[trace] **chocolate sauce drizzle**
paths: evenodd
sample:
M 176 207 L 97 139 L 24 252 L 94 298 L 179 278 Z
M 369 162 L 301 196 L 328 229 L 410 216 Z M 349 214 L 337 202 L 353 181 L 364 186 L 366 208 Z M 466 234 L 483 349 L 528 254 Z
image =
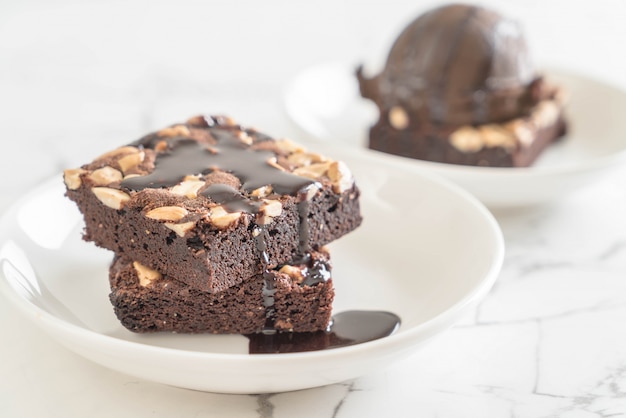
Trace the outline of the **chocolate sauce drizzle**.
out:
M 276 281 L 274 274 L 270 272 L 268 267 L 269 263 L 269 257 L 267 253 L 267 230 L 263 227 L 257 226 L 253 231 L 253 235 L 255 239 L 256 248 L 260 258 L 263 269 L 262 275 L 264 281 L 262 291 L 263 303 L 265 310 L 265 330 L 274 330 L 275 314 L 275 300 L 274 296 L 276 292 L 275 279 Z
M 244 196 L 237 190 L 225 184 L 212 184 L 199 194 L 206 196 L 214 202 L 222 205 L 228 212 L 248 212 L 254 214 L 258 213 L 262 204 L 262 202 L 249 199 Z
M 292 263 L 301 264 L 309 251 L 309 230 L 308 225 L 309 203 L 307 199 L 308 191 L 317 184 L 313 180 L 286 172 L 270 165 L 268 161 L 277 157 L 273 152 L 264 150 L 255 150 L 235 136 L 235 128 L 216 125 L 217 121 L 206 120 L 209 132 L 216 141 L 214 145 L 204 144 L 190 138 L 181 137 L 167 138 L 168 150 L 157 154 L 154 171 L 146 176 L 134 177 L 122 181 L 121 186 L 126 189 L 138 191 L 148 188 L 161 188 L 176 186 L 189 174 L 203 175 L 217 170 L 231 173 L 241 181 L 243 191 L 250 192 L 261 187 L 270 185 L 274 194 L 295 196 L 297 200 L 297 207 L 300 218 L 298 250 L 299 255 Z M 262 267 L 262 273 L 264 278 L 263 299 L 266 312 L 266 329 L 273 329 L 275 312 L 274 308 L 275 276 L 269 270 L 269 257 L 267 253 L 267 241 L 268 233 L 264 225 L 255 225 L 253 231 L 257 251 Z M 221 205 L 229 212 L 243 212 L 258 214 L 263 203 L 261 200 L 245 196 L 238 190 L 224 184 L 214 184 L 199 193 L 212 201 Z M 317 266 L 312 268 L 304 284 L 313 285 L 329 278 L 326 267 Z M 154 148 L 160 137 L 148 136 L 136 142 L 136 146 L 141 146 Z M 250 131 L 258 139 L 266 140 L 270 137 Z
M 313 286 L 325 282 L 329 280 L 331 276 L 330 272 L 326 263 L 322 262 L 319 260 L 314 260 L 309 268 L 306 268 L 304 272 L 305 279 L 302 281 L 302 285 Z
M 332 349 L 364 343 L 386 337 L 392 334 L 399 328 L 401 321 L 399 317 L 393 313 L 382 311 L 346 311 L 335 315 L 328 330 L 308 333 L 261 333 L 246 335 L 249 340 L 249 354 L 291 353 Z
M 242 142 L 229 130 L 213 129 L 210 134 L 218 141 L 214 148 L 192 139 L 181 139 L 175 142 L 169 152 L 160 153 L 156 158 L 154 171 L 148 175 L 129 178 L 122 181 L 121 186 L 127 189 L 139 191 L 148 188 L 171 187 L 179 183 L 189 174 L 207 174 L 213 171 L 219 170 L 231 173 L 240 179 L 242 183 L 242 189 L 248 192 L 263 186 L 271 185 L 274 192 L 278 194 L 296 195 L 301 190 L 314 183 L 313 180 L 282 171 L 268 164 L 268 160 L 276 156 L 272 151 L 254 150 Z

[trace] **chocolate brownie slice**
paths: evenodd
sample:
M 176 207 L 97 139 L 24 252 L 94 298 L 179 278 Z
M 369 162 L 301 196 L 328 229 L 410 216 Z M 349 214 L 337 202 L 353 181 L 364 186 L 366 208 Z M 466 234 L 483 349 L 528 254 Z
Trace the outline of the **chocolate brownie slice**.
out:
M 315 252 L 302 260 L 253 277 L 218 293 L 200 290 L 129 259 L 116 256 L 110 268 L 111 301 L 116 315 L 123 325 L 131 331 L 141 333 L 168 331 L 180 333 L 231 333 L 250 334 L 269 329 L 280 331 L 308 332 L 326 330 L 330 321 L 334 291 L 330 274 L 330 260 L 327 252 Z
M 288 140 L 276 140 L 255 130 L 242 127 L 228 118 L 199 116 L 148 135 L 128 145 L 114 150 L 77 169 L 66 170 L 64 174 L 68 197 L 76 203 L 85 217 L 84 239 L 163 273 L 202 291 L 218 292 L 319 248 L 353 230 L 361 223 L 358 189 L 346 164 L 311 152 Z
M 557 100 L 545 100 L 538 105 L 529 116 L 517 118 L 505 123 L 494 123 L 475 126 L 470 125 L 458 126 L 417 125 L 398 128 L 400 122 L 394 119 L 393 108 L 384 115 L 379 120 L 370 130 L 369 148 L 376 150 L 416 159 L 454 164 L 495 167 L 525 167 L 531 165 L 546 147 L 563 136 L 566 131 L 566 124 L 563 112 L 563 107 Z

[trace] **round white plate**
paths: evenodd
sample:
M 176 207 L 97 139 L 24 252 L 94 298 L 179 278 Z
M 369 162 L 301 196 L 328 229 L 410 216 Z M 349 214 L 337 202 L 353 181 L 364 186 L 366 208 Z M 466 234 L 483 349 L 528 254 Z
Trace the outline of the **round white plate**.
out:
M 392 336 L 359 345 L 323 351 L 286 354 L 247 354 L 247 338 L 237 335 L 185 335 L 169 334 L 139 335 L 129 332 L 119 324 L 108 301 L 108 266 L 113 254 L 81 240 L 82 219 L 73 203 L 65 198 L 61 176 L 48 181 L 13 206 L 0 221 L 0 289 L 24 314 L 70 350 L 112 369 L 147 380 L 198 390 L 228 393 L 262 393 L 294 390 L 336 383 L 375 371 L 407 356 L 428 339 L 450 326 L 488 291 L 499 273 L 503 259 L 504 247 L 500 229 L 488 210 L 469 194 L 448 182 L 420 174 L 410 166 L 399 164 L 365 150 L 320 146 L 319 150 L 349 163 L 362 189 L 363 226 L 331 245 L 336 296 L 334 312 L 354 309 L 392 311 L 403 320 L 400 329 Z
M 595 181 L 610 173 L 616 166 L 626 163 L 626 92 L 597 80 L 567 72 L 554 70 L 547 73 L 547 78 L 565 87 L 568 97 L 567 116 L 570 123 L 568 135 L 563 140 L 547 149 L 531 168 L 501 168 L 473 167 L 429 162 L 401 157 L 395 158 L 411 160 L 415 165 L 442 175 L 462 186 L 490 207 L 522 206 L 547 202 L 561 197 Z M 320 140 L 343 142 L 366 148 L 369 127 L 377 120 L 378 113 L 373 103 L 360 97 L 354 68 L 342 63 L 331 63 L 306 70 L 288 83 L 284 92 L 284 104 L 289 117 L 309 135 Z

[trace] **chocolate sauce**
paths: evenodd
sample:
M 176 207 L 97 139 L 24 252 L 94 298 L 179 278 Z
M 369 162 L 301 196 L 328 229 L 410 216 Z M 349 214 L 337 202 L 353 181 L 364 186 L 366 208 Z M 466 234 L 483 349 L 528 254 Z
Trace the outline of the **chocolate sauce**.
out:
M 262 202 L 252 200 L 244 196 L 237 190 L 225 184 L 213 184 L 199 194 L 206 196 L 214 202 L 222 205 L 228 212 L 247 212 L 255 214 L 259 212 Z
M 274 296 L 276 292 L 275 281 L 275 276 L 270 272 L 268 267 L 269 261 L 269 257 L 267 253 L 266 235 L 268 231 L 263 227 L 256 227 L 253 232 L 256 248 L 262 267 L 262 275 L 264 281 L 262 291 L 263 303 L 265 310 L 265 314 L 266 320 L 265 325 L 265 329 L 271 330 L 274 329 L 275 315 L 275 310 L 274 306 L 275 302 Z
M 305 269 L 304 272 L 305 279 L 301 283 L 302 285 L 313 286 L 330 280 L 331 274 L 326 263 L 322 262 L 319 260 L 314 260 L 312 266 Z
M 263 276 L 264 282 L 262 290 L 263 302 L 265 309 L 265 330 L 273 330 L 275 322 L 275 300 L 274 296 L 277 290 L 275 286 L 275 276 L 268 271 L 264 271 Z
M 350 346 L 380 339 L 391 335 L 399 328 L 401 321 L 399 317 L 393 313 L 382 311 L 345 311 L 334 316 L 328 331 L 323 331 L 304 333 L 277 332 L 269 333 L 260 333 L 245 335 L 249 340 L 249 354 L 290 353 L 324 350 Z
M 131 190 L 142 190 L 146 188 L 154 188 L 171 187 L 181 182 L 183 178 L 191 173 L 196 174 L 206 174 L 212 171 L 219 170 L 231 173 L 241 180 L 243 190 L 249 192 L 262 186 L 271 185 L 274 192 L 278 194 L 297 195 L 299 191 L 314 183 L 313 180 L 295 175 L 278 169 L 268 164 L 268 160 L 276 157 L 272 151 L 254 150 L 237 138 L 231 131 L 223 129 L 213 129 L 209 132 L 217 140 L 217 144 L 211 148 L 192 139 L 181 139 L 175 142 L 169 152 L 160 153 L 156 158 L 154 171 L 146 176 L 133 177 L 122 181 L 121 186 Z

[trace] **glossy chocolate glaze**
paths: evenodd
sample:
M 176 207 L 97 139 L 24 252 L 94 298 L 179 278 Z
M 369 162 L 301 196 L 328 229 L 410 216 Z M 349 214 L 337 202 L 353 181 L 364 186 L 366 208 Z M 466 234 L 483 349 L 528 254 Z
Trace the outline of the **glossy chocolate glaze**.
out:
M 275 276 L 268 269 L 269 259 L 267 252 L 267 232 L 266 228 L 260 226 L 255 228 L 253 235 L 254 235 L 256 248 L 263 271 L 263 279 L 264 281 L 262 291 L 263 303 L 265 310 L 265 316 L 266 320 L 265 325 L 265 329 L 273 329 L 275 320 L 275 300 L 274 296 L 276 292 L 275 282 L 276 280 Z
M 313 180 L 282 171 L 268 164 L 268 160 L 276 157 L 272 151 L 253 150 L 236 137 L 231 130 L 215 128 L 210 131 L 211 135 L 216 139 L 217 144 L 209 146 L 192 139 L 180 139 L 176 141 L 171 141 L 171 148 L 166 152 L 159 153 L 156 158 L 154 171 L 147 175 L 126 179 L 121 183 L 122 187 L 132 190 L 141 190 L 147 188 L 171 187 L 179 183 L 189 174 L 205 174 L 217 170 L 228 172 L 239 178 L 242 184 L 242 189 L 248 192 L 263 186 L 270 185 L 276 194 L 297 195 L 299 191 L 314 183 Z
M 526 114 L 539 98 L 533 96 L 533 84 L 537 82 L 524 37 L 517 23 L 485 8 L 461 4 L 454 4 L 434 9 L 420 16 L 405 28 L 392 46 L 384 70 L 377 76 L 367 80 L 360 69 L 357 73 L 363 97 L 373 100 L 380 108 L 383 118 L 394 105 L 405 108 L 413 125 L 426 124 L 461 125 L 504 121 Z
M 330 271 L 326 263 L 322 262 L 318 260 L 313 260 L 311 266 L 307 267 L 304 273 L 305 278 L 301 284 L 308 286 L 314 286 L 320 283 L 326 282 L 330 279 L 331 275 Z
M 220 204 L 229 212 L 239 212 L 258 213 L 261 206 L 262 206 L 262 202 L 249 199 L 244 196 L 237 190 L 225 184 L 213 184 L 201 192 L 200 195 L 206 196 L 214 202 Z
M 399 317 L 393 313 L 382 311 L 346 311 L 335 315 L 328 330 L 308 333 L 292 333 L 288 332 L 278 333 L 258 333 L 245 336 L 249 339 L 249 354 L 289 353 L 324 350 L 349 346 L 363 343 L 386 337 L 392 334 L 399 328 L 401 321 Z

